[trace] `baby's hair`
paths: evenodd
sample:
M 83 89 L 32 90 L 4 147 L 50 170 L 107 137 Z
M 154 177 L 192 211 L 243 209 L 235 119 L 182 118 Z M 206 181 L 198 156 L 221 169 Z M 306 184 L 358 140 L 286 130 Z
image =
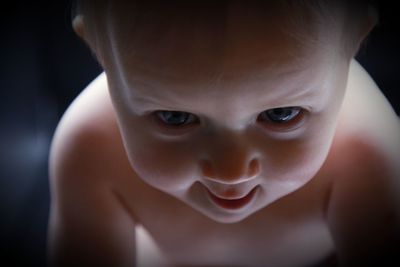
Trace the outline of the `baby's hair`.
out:
M 240 4 L 244 12 L 249 11 L 248 7 L 253 7 L 252 12 L 266 12 L 265 17 L 270 15 L 274 16 L 273 12 L 269 12 L 269 6 L 279 6 L 280 10 L 299 10 L 285 22 L 289 30 L 288 35 L 306 45 L 310 47 L 320 45 L 326 42 L 330 42 L 329 38 L 321 39 L 307 38 L 311 36 L 310 31 L 306 27 L 308 20 L 313 19 L 313 27 L 323 31 L 326 36 L 333 36 L 333 29 L 337 29 L 337 37 L 342 43 L 340 53 L 346 57 L 352 57 L 357 51 L 366 34 L 360 33 L 366 29 L 365 24 L 371 12 L 371 7 L 376 7 L 375 1 L 369 0 L 312 0 L 248 1 L 219 0 L 215 1 L 199 0 L 188 1 L 180 0 L 134 0 L 130 1 L 122 0 L 75 0 L 73 4 L 72 17 L 83 14 L 86 18 L 85 27 L 93 42 L 92 46 L 99 47 L 99 34 L 104 36 L 104 31 L 100 30 L 99 23 L 104 25 L 108 12 L 120 3 L 131 5 L 130 22 L 134 33 L 139 33 L 142 25 L 158 27 L 166 27 L 169 18 L 173 18 L 182 15 L 186 12 L 193 15 L 201 15 L 201 23 L 206 23 L 213 19 L 218 18 L 217 23 L 223 24 L 225 15 L 230 4 L 234 2 Z M 184 17 L 191 19 L 190 15 Z M 261 8 L 253 8 L 257 5 Z

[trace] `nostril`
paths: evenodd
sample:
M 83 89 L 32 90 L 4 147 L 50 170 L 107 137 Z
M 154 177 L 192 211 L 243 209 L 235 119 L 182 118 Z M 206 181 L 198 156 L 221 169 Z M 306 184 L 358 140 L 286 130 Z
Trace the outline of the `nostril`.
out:
M 258 159 L 254 159 L 250 161 L 249 166 L 248 172 L 247 174 L 249 178 L 252 177 L 253 177 L 259 174 L 260 170 L 260 163 Z
M 212 167 L 210 162 L 206 161 L 204 161 L 201 163 L 202 173 L 204 177 L 207 177 L 211 178 L 215 177 L 215 175 Z

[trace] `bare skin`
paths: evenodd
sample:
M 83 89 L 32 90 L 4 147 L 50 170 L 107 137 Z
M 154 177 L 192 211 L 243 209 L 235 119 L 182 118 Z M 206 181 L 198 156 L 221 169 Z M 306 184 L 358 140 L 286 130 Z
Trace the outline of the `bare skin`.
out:
M 76 30 L 96 54 L 106 73 L 93 82 L 73 103 L 60 123 L 53 142 L 50 161 L 51 186 L 53 195 L 49 228 L 49 249 L 51 261 L 60 266 L 163 266 L 313 266 L 335 255 L 341 265 L 352 266 L 372 264 L 382 258 L 395 259 L 393 250 L 399 242 L 397 235 L 399 228 L 400 126 L 398 117 L 365 71 L 341 49 L 343 45 L 339 18 L 327 32 L 317 20 L 308 20 L 300 39 L 293 35 L 291 12 L 267 5 L 264 14 L 259 6 L 248 5 L 248 12 L 242 12 L 241 1 L 232 1 L 221 24 L 217 12 L 207 23 L 203 23 L 204 16 L 172 10 L 168 21 L 144 21 L 138 32 L 132 32 L 130 6 L 118 5 L 110 9 L 101 35 L 95 40 L 77 20 Z M 265 117 L 265 111 L 287 107 L 294 116 L 283 123 L 274 123 Z M 189 122 L 179 126 L 168 126 L 161 111 L 176 111 L 178 115 L 186 114 Z M 366 23 L 364 28 L 351 33 L 361 40 L 372 26 Z M 157 253 L 157 262 L 150 262 Z
M 116 235 L 125 252 L 131 255 L 134 250 L 134 227 L 139 225 L 145 228 L 159 248 L 159 260 L 164 263 L 191 266 L 258 266 L 262 265 L 281 266 L 309 266 L 322 261 L 336 251 L 328 220 L 330 199 L 341 192 L 332 193 L 332 188 L 340 187 L 340 183 L 351 176 L 355 187 L 359 189 L 350 196 L 346 195 L 346 203 L 355 203 L 353 196 L 369 198 L 368 194 L 373 190 L 375 196 L 379 189 L 375 183 L 374 170 L 378 169 L 380 173 L 390 170 L 390 164 L 385 158 L 392 158 L 392 151 L 382 150 L 381 130 L 375 124 L 371 124 L 369 114 L 384 118 L 390 129 L 396 130 L 399 123 L 392 110 L 378 89 L 358 64 L 353 63 L 349 78 L 349 85 L 335 138 L 328 157 L 322 168 L 312 180 L 300 189 L 284 197 L 240 222 L 233 224 L 220 224 L 204 216 L 180 201 L 144 183 L 132 170 L 123 147 L 109 95 L 104 74 L 86 89 L 74 103 L 64 118 L 56 140 L 55 150 L 71 150 L 72 163 L 81 168 L 95 164 L 96 168 L 85 171 L 86 175 L 78 178 L 83 180 L 75 181 L 73 177 L 70 178 L 71 187 L 62 188 L 61 192 L 80 195 L 82 189 L 87 197 L 97 194 L 107 194 L 103 204 L 117 210 L 113 214 L 118 217 L 109 218 L 107 209 L 98 210 L 99 203 L 89 203 L 80 206 L 87 220 L 93 224 L 108 225 L 113 219 L 126 230 L 116 229 L 126 234 Z M 73 233 L 66 227 L 66 234 L 82 233 L 98 235 L 97 229 L 80 225 L 81 229 L 75 229 Z M 141 253 L 139 262 L 154 261 L 154 250 L 147 248 L 143 252 L 140 248 Z M 80 213 L 73 200 L 69 200 L 65 208 Z M 140 238 L 135 246 L 139 247 L 147 242 L 143 237 L 150 237 L 140 234 Z M 86 240 L 94 251 L 102 251 L 95 242 Z M 359 123 L 355 126 L 351 116 L 359 117 Z M 76 215 L 67 212 L 62 218 L 66 219 Z M 353 177 L 360 170 L 365 177 Z M 379 206 L 379 194 L 372 207 Z M 356 153 L 343 153 L 343 147 Z M 83 147 L 75 147 L 80 142 L 88 143 Z M 369 90 L 362 91 L 361 85 L 366 85 Z M 54 206 L 52 210 L 56 212 L 62 206 Z M 83 170 L 76 169 L 71 172 L 82 173 Z M 368 143 L 358 142 L 367 137 Z M 382 212 L 372 209 L 369 214 Z M 368 104 L 372 99 L 376 105 Z M 368 157 L 364 154 L 365 150 L 369 153 Z M 339 180 L 337 174 L 343 175 Z M 81 160 L 82 154 L 86 160 Z

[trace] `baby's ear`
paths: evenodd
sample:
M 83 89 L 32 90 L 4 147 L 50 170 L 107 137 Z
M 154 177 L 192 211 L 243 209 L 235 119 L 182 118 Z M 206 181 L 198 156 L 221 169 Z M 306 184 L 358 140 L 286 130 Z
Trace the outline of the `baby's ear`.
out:
M 365 20 L 364 20 L 361 31 L 361 40 L 364 40 L 375 26 L 377 25 L 379 19 L 379 15 L 377 9 L 373 6 L 370 4 L 369 3 Z
M 77 35 L 81 38 L 86 41 L 85 38 L 84 20 L 84 16 L 79 14 L 74 17 L 72 21 L 72 25 L 73 29 Z
M 84 21 L 84 15 L 80 14 L 79 14 L 74 17 L 72 21 L 72 25 L 73 29 L 75 32 L 88 46 L 101 66 L 104 68 L 104 62 L 98 53 L 96 43 L 91 40 L 94 37 L 90 38 L 89 34 L 86 31 L 86 29 Z
M 359 19 L 358 20 L 355 29 L 348 32 L 352 35 L 348 37 L 350 41 L 351 40 L 350 44 L 346 53 L 352 57 L 354 57 L 358 52 L 360 48 L 367 38 L 370 33 L 378 23 L 379 17 L 377 9 L 371 5 L 363 7 L 361 13 L 357 14 Z

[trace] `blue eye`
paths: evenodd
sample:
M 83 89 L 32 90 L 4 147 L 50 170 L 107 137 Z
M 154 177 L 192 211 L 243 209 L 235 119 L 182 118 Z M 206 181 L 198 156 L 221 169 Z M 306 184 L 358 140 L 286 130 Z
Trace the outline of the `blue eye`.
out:
M 302 108 L 298 107 L 284 107 L 280 108 L 276 108 L 267 110 L 261 113 L 259 118 L 264 121 L 280 124 L 288 123 L 294 120 L 301 115 Z
M 179 127 L 180 126 L 184 126 L 192 123 L 197 122 L 197 119 L 193 114 L 185 112 L 177 111 L 156 111 L 155 114 L 160 121 L 165 124 L 169 126 Z

